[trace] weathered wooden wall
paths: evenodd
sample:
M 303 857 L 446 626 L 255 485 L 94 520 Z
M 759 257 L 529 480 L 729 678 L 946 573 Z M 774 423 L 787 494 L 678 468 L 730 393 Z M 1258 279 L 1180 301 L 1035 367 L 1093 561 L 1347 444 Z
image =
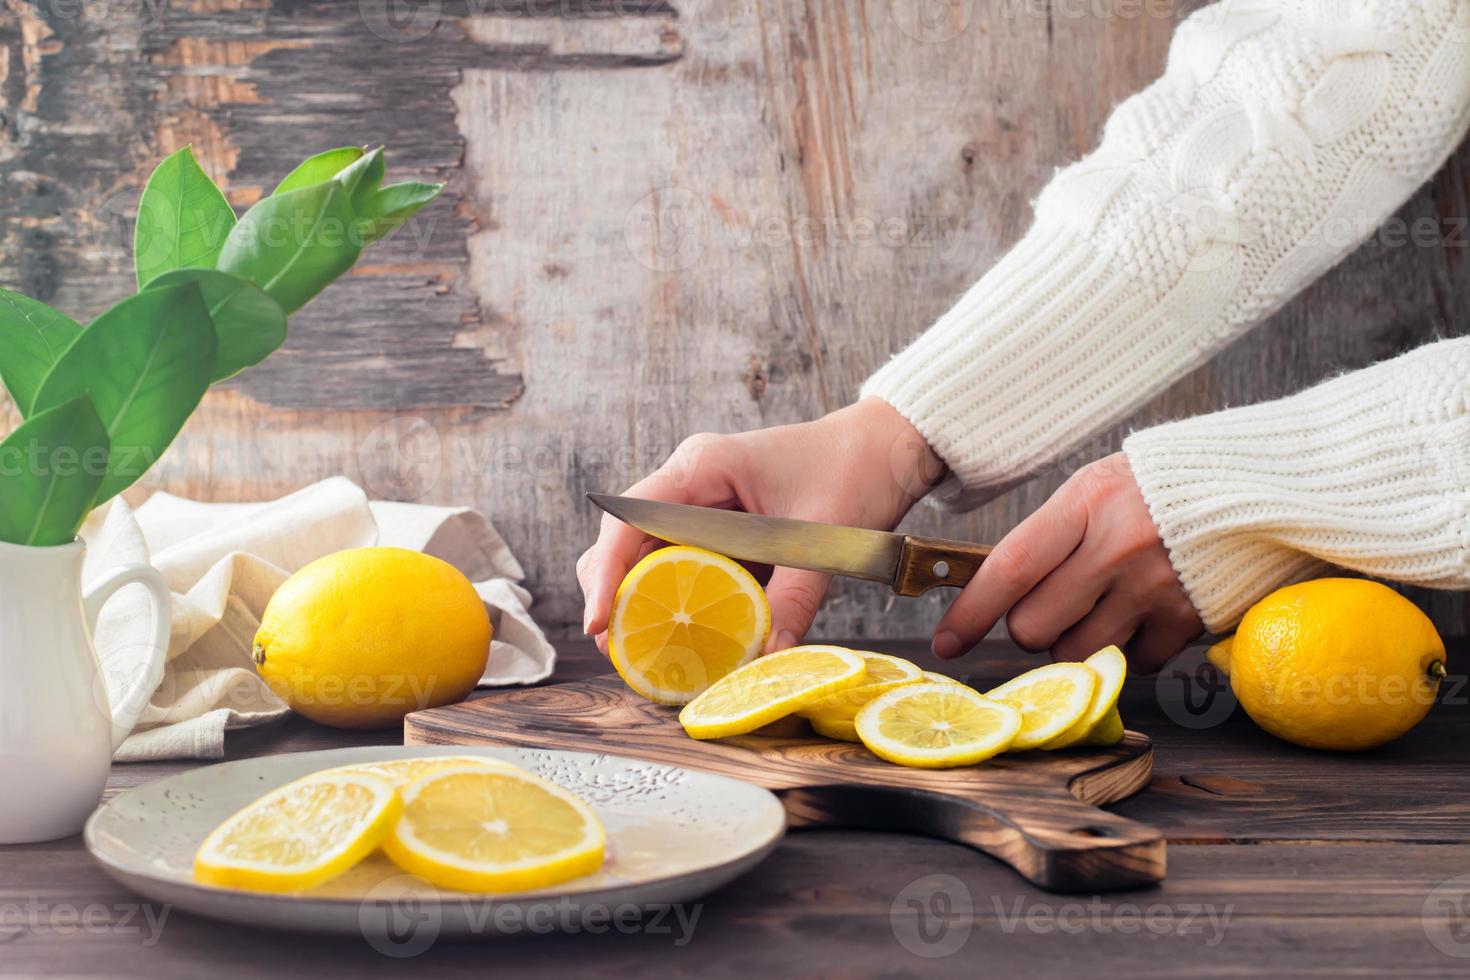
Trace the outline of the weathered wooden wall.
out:
M 266 498 L 341 472 L 383 497 L 476 504 L 493 515 L 527 566 L 542 619 L 556 631 L 574 630 L 581 611 L 571 565 L 597 526 L 582 491 L 623 488 L 694 430 L 732 430 L 811 417 L 852 399 L 866 373 L 932 319 L 1026 227 L 1030 201 L 1055 167 L 1089 150 L 1111 106 L 1158 74 L 1176 21 L 1195 3 L 1025 0 L 544 0 L 297 2 L 258 0 L 0 0 L 0 280 L 87 318 L 130 290 L 130 219 L 150 167 L 186 141 L 242 208 L 303 155 L 333 144 L 387 142 L 392 175 L 448 180 L 448 193 L 294 320 L 291 340 L 272 360 L 212 394 L 148 485 L 215 498 Z M 1280 395 L 1470 324 L 1470 153 L 1463 151 L 1400 215 L 1429 222 L 1429 241 L 1371 243 L 1262 328 L 1140 412 L 1130 425 Z M 844 583 L 831 599 L 822 626 L 830 635 L 918 636 L 934 621 L 939 597 L 895 603 L 879 589 Z M 1066 476 L 1064 466 L 965 518 L 918 515 L 916 529 L 994 540 Z M 1442 626 L 1464 630 L 1460 600 L 1440 595 L 1430 602 Z M 1126 426 L 1067 461 L 1074 466 L 1114 448 Z

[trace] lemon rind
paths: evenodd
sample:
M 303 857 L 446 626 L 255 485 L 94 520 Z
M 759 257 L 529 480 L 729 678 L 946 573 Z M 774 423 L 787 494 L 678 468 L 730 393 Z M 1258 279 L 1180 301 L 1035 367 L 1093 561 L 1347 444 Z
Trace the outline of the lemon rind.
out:
M 969 685 L 954 678 L 939 673 L 934 671 L 925 670 L 921 670 L 921 674 L 922 682 L 935 683 L 944 683 L 956 685 L 963 687 L 969 688 Z
M 1126 734 L 1126 730 L 1118 710 L 1115 705 L 1086 735 L 1080 744 L 1087 746 L 1107 747 L 1117 744 L 1122 741 Z
M 814 732 L 826 738 L 861 744 L 862 740 L 856 729 L 854 722 L 843 719 L 817 718 L 808 719 Z

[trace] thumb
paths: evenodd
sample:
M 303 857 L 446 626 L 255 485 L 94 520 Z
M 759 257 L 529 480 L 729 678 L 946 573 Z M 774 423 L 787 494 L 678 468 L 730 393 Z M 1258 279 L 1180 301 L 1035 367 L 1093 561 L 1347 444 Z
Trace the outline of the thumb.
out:
M 765 652 L 778 651 L 800 643 L 810 627 L 823 599 L 830 579 L 830 575 L 811 571 L 781 567 L 776 567 L 766 587 L 766 591 L 771 609 L 771 629 Z

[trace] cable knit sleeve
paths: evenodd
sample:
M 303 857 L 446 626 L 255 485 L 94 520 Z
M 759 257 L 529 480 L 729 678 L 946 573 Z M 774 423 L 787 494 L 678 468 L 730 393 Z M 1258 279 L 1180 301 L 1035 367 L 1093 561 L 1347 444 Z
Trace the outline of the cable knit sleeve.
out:
M 1181 581 L 1211 632 L 1230 629 L 1253 603 L 1280 585 L 1317 575 L 1328 563 L 1394 581 L 1448 589 L 1470 589 L 1470 341 L 1470 337 L 1427 345 L 1390 361 L 1337 378 L 1287 398 L 1170 423 L 1129 435 L 1123 447 Z
M 955 506 L 972 506 L 1056 460 L 1063 453 L 1111 426 L 1274 310 L 1356 247 L 1443 163 L 1470 125 L 1470 0 L 1224 0 L 1185 19 L 1176 32 L 1164 77 L 1114 110 L 1096 153 L 1058 173 L 1037 199 L 1031 231 L 931 328 L 869 379 L 862 392 L 888 401 L 920 430 L 951 470 L 937 496 Z

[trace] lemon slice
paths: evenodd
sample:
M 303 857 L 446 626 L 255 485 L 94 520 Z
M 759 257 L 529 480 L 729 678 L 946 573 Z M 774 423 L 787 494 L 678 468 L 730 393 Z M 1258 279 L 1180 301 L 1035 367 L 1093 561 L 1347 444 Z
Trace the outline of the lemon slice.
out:
M 403 813 L 381 846 L 395 864 L 439 887 L 474 892 L 520 891 L 551 886 L 598 870 L 604 862 L 606 836 L 600 820 L 586 803 L 560 786 L 525 771 L 471 765 L 429 773 L 402 789 Z
M 1022 713 L 1023 725 L 1010 748 L 1011 751 L 1022 751 L 1038 747 L 1067 731 L 1087 712 L 1098 678 L 1091 668 L 1078 663 L 1052 663 L 1024 673 L 986 693 L 987 698 L 1004 700 L 1016 706 Z
M 921 678 L 924 682 L 935 683 L 947 683 L 969 688 L 969 686 L 954 678 L 932 671 L 921 671 Z
M 678 705 L 687 703 L 719 679 L 754 659 L 763 649 L 770 629 L 770 609 L 761 585 L 742 567 L 728 558 L 694 547 L 676 546 L 653 551 L 630 570 L 615 595 L 607 633 L 610 661 L 629 687 L 642 696 L 659 703 Z
M 201 883 L 222 887 L 277 892 L 299 891 L 318 885 L 351 868 L 378 847 L 386 837 L 401 811 L 401 801 L 390 781 L 368 773 L 328 772 L 311 775 L 275 790 L 230 817 L 207 837 L 195 855 L 194 876 Z
M 808 720 L 813 731 L 822 736 L 833 739 L 857 743 L 862 741 L 856 730 L 855 723 L 848 720 L 833 718 L 813 718 Z
M 1004 751 L 1022 728 L 1022 713 L 1010 704 L 989 699 L 972 690 L 953 683 L 918 683 L 895 688 L 871 701 L 858 712 L 854 726 L 863 743 L 880 758 L 903 765 L 927 768 L 945 768 L 977 763 Z
M 448 769 L 476 765 L 488 768 L 507 768 L 519 770 L 518 766 L 505 761 L 488 757 L 468 755 L 451 755 L 388 760 L 342 767 L 327 771 L 337 773 L 367 773 L 385 779 L 398 790 L 430 773 Z
M 1125 730 L 1118 710 L 1115 705 L 1104 717 L 1087 735 L 1080 744 L 1086 745 L 1107 746 L 1114 745 L 1123 740 Z
M 909 661 L 889 655 L 864 651 L 853 651 L 863 659 L 866 671 L 863 683 L 811 703 L 797 712 L 803 717 L 813 720 L 820 718 L 851 721 L 861 707 L 880 694 L 898 686 L 919 681 L 923 672 Z
M 752 731 L 827 695 L 860 684 L 866 676 L 864 661 L 858 654 L 834 646 L 806 645 L 791 648 L 759 658 L 720 679 L 682 709 L 678 718 L 690 736 L 699 739 L 720 738 Z
M 1060 735 L 1045 743 L 1041 748 L 1056 749 L 1083 743 L 1094 729 L 1104 721 L 1110 711 L 1116 713 L 1116 704 L 1126 676 L 1126 660 L 1121 650 L 1115 646 L 1109 646 L 1098 651 L 1084 660 L 1083 665 L 1093 671 L 1097 680 L 1088 708 L 1080 719 Z

